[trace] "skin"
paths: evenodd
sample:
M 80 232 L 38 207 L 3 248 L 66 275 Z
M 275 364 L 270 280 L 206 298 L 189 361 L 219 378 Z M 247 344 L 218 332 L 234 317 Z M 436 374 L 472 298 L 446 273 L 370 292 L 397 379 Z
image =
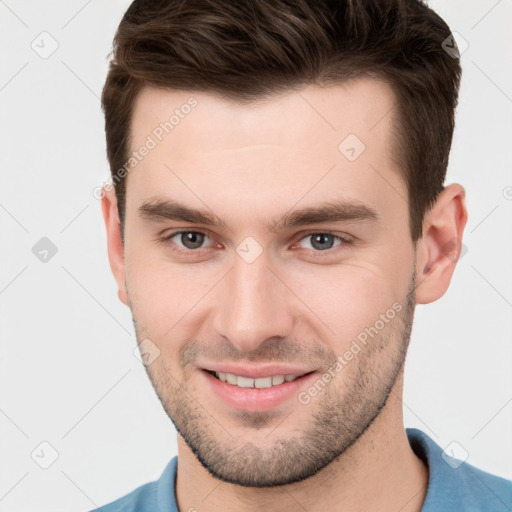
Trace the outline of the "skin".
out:
M 146 370 L 162 404 L 178 430 L 178 467 L 176 492 L 179 510 L 219 511 L 282 511 L 301 507 L 309 511 L 420 511 L 428 483 L 428 470 L 410 448 L 404 429 L 402 411 L 403 365 L 409 341 L 415 305 L 433 302 L 447 291 L 459 254 L 458 247 L 448 258 L 443 247 L 454 238 L 461 240 L 467 219 L 464 188 L 457 183 L 447 186 L 425 218 L 422 237 L 415 245 L 410 238 L 406 186 L 398 174 L 391 154 L 393 92 L 384 82 L 362 79 L 328 88 L 309 86 L 244 106 L 207 93 L 192 93 L 199 103 L 128 175 L 124 248 L 121 242 L 116 198 L 113 190 L 105 190 L 102 206 L 107 231 L 108 253 L 120 300 L 131 308 L 138 342 L 148 338 L 161 352 Z M 236 411 L 208 389 L 201 370 L 208 362 L 276 362 L 316 369 L 320 377 L 367 327 L 371 326 L 396 303 L 403 307 L 308 405 L 292 398 L 266 413 Z M 371 205 L 381 221 L 329 221 L 271 232 L 265 226 L 271 219 L 282 218 L 287 211 L 338 199 Z M 157 125 L 188 100 L 192 92 L 146 89 L 137 98 L 132 125 L 132 150 L 141 146 Z M 165 219 L 150 223 L 141 216 L 137 208 L 155 196 L 172 198 L 192 208 L 206 209 L 222 219 L 226 226 L 212 226 Z M 355 161 L 349 162 L 337 147 L 350 132 L 357 135 L 367 148 Z M 235 249 L 248 235 L 255 239 L 263 252 L 250 264 L 238 255 Z M 199 249 L 190 249 L 179 235 L 162 243 L 162 239 L 183 229 L 207 234 Z M 327 239 L 327 249 L 319 250 L 311 235 L 327 232 L 336 236 Z M 344 244 L 337 235 L 352 241 Z

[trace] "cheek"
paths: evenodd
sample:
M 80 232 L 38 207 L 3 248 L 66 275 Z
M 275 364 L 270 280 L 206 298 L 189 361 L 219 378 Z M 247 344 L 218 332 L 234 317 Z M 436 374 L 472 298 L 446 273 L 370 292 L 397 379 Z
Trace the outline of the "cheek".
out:
M 126 263 L 128 287 L 132 308 L 132 312 L 140 325 L 147 328 L 146 332 L 151 333 L 154 337 L 171 336 L 179 331 L 181 336 L 188 320 L 194 317 L 194 311 L 200 307 L 200 303 L 215 281 L 208 270 L 199 266 L 172 264 L 164 258 L 152 256 L 150 251 L 135 251 L 126 255 Z
M 305 272 L 300 275 L 296 276 L 297 288 L 301 291 L 300 296 L 311 311 L 308 315 L 313 325 L 320 326 L 327 339 L 333 339 L 333 348 L 338 354 L 346 349 L 357 336 L 366 329 L 374 325 L 380 318 L 381 313 L 385 315 L 395 302 L 403 300 L 396 284 L 390 281 L 389 277 L 382 268 L 368 265 L 345 265 L 337 268 L 333 267 L 314 272 Z

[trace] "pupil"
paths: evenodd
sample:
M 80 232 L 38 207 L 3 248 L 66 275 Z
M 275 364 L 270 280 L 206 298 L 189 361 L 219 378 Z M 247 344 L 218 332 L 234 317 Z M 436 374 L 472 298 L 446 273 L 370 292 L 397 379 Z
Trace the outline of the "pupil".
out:
M 182 233 L 181 237 L 181 241 L 186 248 L 193 249 L 200 247 L 203 243 L 204 237 L 201 233 L 193 232 L 188 232 L 186 233 Z
M 318 235 L 313 235 L 313 241 L 312 245 L 317 249 L 323 250 L 326 249 L 330 248 L 332 245 L 332 236 L 328 234 L 316 234 Z

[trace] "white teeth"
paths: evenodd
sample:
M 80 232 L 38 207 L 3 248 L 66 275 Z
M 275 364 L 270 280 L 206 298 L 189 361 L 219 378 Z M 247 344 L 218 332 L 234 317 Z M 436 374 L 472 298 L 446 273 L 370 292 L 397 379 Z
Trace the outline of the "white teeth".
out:
M 237 385 L 237 376 L 233 374 L 228 374 L 230 373 L 224 375 L 226 375 L 226 380 L 229 384 L 236 385 Z
M 285 377 L 283 375 L 279 375 L 277 376 L 273 376 L 272 379 L 272 385 L 277 385 L 281 384 L 285 381 Z
M 241 387 L 250 388 L 254 387 L 254 384 L 255 380 L 251 378 L 247 378 L 239 376 L 237 380 L 237 386 Z
M 272 377 L 266 377 L 264 378 L 260 378 L 254 379 L 254 387 L 257 388 L 267 388 L 272 386 Z
M 215 372 L 215 374 L 222 382 L 226 382 L 233 385 L 246 388 L 267 388 L 275 385 L 279 385 L 285 382 L 290 382 L 301 376 L 299 375 L 281 375 L 258 378 L 254 379 L 223 372 Z

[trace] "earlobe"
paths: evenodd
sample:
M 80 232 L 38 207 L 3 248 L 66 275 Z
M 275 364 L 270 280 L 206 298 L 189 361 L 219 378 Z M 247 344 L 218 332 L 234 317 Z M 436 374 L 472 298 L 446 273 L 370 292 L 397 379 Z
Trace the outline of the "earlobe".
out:
M 112 271 L 118 287 L 118 297 L 125 305 L 129 306 L 129 300 L 126 287 L 126 275 L 124 257 L 124 247 L 121 239 L 120 224 L 115 191 L 113 187 L 104 186 L 103 190 L 102 199 L 102 211 L 106 228 L 108 256 L 110 265 Z
M 416 303 L 421 304 L 426 304 L 434 301 L 442 297 L 448 288 L 458 260 L 461 254 L 463 233 L 467 220 L 467 210 L 465 202 L 465 189 L 459 184 L 449 184 L 440 194 L 436 202 L 426 216 L 423 225 L 423 237 L 417 242 L 416 265 L 419 270 L 416 291 Z

